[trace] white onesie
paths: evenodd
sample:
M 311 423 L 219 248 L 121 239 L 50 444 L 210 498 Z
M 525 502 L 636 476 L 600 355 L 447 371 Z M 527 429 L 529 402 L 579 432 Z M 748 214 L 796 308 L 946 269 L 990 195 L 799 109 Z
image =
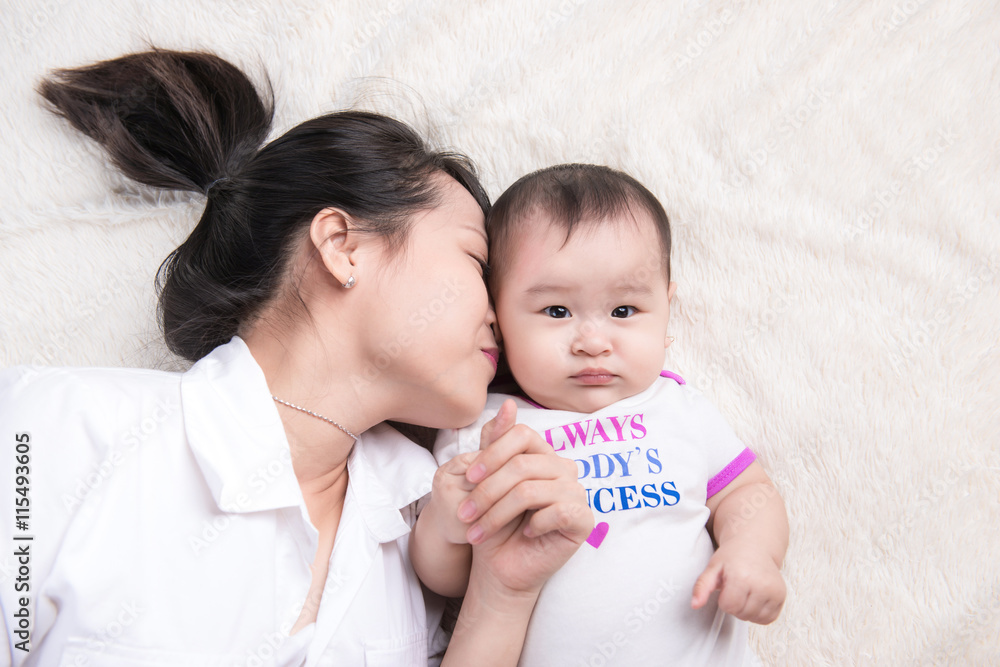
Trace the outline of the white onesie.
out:
M 649 389 L 590 414 L 548 410 L 517 397 L 517 420 L 539 432 L 559 455 L 576 461 L 579 479 L 585 488 L 598 525 L 584 546 L 546 583 L 532 615 L 520 663 L 525 666 L 676 665 L 735 667 L 758 664 L 747 644 L 747 624 L 718 610 L 715 595 L 700 611 L 690 609 L 693 585 L 715 551 L 705 526 L 710 513 L 705 500 L 726 486 L 756 458 L 736 436 L 706 397 L 666 370 Z M 507 395 L 491 394 L 480 420 L 466 428 L 441 431 L 434 449 L 439 464 L 462 452 L 479 450 L 481 426 L 495 416 Z

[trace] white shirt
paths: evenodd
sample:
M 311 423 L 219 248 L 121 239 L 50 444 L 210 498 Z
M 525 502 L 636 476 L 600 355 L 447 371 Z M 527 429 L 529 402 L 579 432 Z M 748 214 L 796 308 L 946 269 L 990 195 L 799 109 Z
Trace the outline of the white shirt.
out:
M 568 562 L 547 581 L 533 610 L 519 665 L 526 667 L 605 665 L 668 665 L 682 667 L 748 667 L 757 663 L 748 647 L 746 623 L 717 609 L 717 595 L 698 611 L 690 609 L 693 585 L 713 554 L 712 540 L 705 527 L 710 513 L 705 500 L 731 481 L 755 459 L 752 452 L 740 441 L 711 403 L 698 391 L 671 379 L 659 378 L 647 390 L 589 414 L 540 409 L 518 398 L 517 421 L 537 430 L 558 455 L 574 460 L 598 527 Z M 482 425 L 494 417 L 508 395 L 490 395 L 482 417 L 468 428 L 440 431 L 434 454 L 441 463 L 462 452 L 478 450 Z
M 309 588 L 318 535 L 310 520 L 291 464 L 288 442 L 262 372 L 243 341 L 236 336 L 181 374 L 145 370 L 13 368 L 0 372 L 0 486 L 5 507 L 0 529 L 0 605 L 11 654 L 0 653 L 0 665 L 246 665 L 428 665 L 428 655 L 442 648 L 436 631 L 440 600 L 427 613 L 423 593 L 408 558 L 407 544 L 418 501 L 429 492 L 436 465 L 431 454 L 384 425 L 371 429 L 357 441 L 348 460 L 349 486 L 316 622 L 289 636 Z M 26 531 L 17 528 L 11 501 L 17 454 L 15 436 L 26 432 L 30 438 L 30 515 Z M 33 627 L 30 654 L 16 648 L 20 598 L 26 594 Z M 14 549 L 29 550 L 30 593 L 16 591 L 19 563 Z

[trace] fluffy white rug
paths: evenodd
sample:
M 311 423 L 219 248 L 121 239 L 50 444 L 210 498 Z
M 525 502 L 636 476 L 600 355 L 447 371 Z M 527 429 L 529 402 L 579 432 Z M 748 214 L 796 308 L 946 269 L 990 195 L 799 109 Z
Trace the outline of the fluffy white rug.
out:
M 493 196 L 526 171 L 564 161 L 600 161 L 631 172 L 661 197 L 674 223 L 678 290 L 669 365 L 705 391 L 758 454 L 787 500 L 793 535 L 785 569 L 790 596 L 780 621 L 753 631 L 752 640 L 767 665 L 1000 665 L 1000 347 L 1000 12 L 991 0 L 644 2 L 562 0 L 477 3 L 455 0 L 289 0 L 272 3 L 231 1 L 46 0 L 2 8 L 0 139 L 4 172 L 0 188 L 0 366 L 27 363 L 181 367 L 164 349 L 155 326 L 152 280 L 160 260 L 190 231 L 204 204 L 198 196 L 164 196 L 119 177 L 86 140 L 43 110 L 33 87 L 49 68 L 83 64 L 147 47 L 207 48 L 275 82 L 279 131 L 324 111 L 355 105 L 401 115 L 440 143 L 466 151 L 478 161 Z

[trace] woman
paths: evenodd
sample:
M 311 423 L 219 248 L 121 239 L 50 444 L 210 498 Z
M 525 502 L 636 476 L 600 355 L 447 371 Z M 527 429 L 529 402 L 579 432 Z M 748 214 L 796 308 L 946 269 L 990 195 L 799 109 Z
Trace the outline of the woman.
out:
M 476 419 L 497 362 L 492 313 L 483 279 L 487 257 L 484 215 L 489 203 L 469 163 L 462 156 L 430 152 L 410 128 L 389 118 L 355 111 L 308 120 L 262 148 L 273 112 L 238 68 L 210 54 L 153 51 L 64 72 L 42 85 L 41 93 L 74 127 L 101 143 L 123 173 L 149 186 L 205 192 L 207 208 L 192 234 L 160 267 L 160 318 L 169 348 L 196 364 L 185 374 L 123 369 L 11 369 L 0 374 L 0 420 L 15 451 L 0 464 L 5 485 L 12 479 L 23 502 L 23 524 L 3 523 L 4 545 L 15 545 L 30 572 L 21 584 L 7 581 L 0 593 L 14 664 L 196 665 L 200 664 L 417 665 L 438 649 L 436 605 L 426 616 L 423 594 L 406 556 L 408 534 L 436 470 L 431 456 L 381 422 L 393 420 L 432 427 L 457 427 Z M 485 538 L 476 548 L 472 578 L 444 664 L 515 664 L 539 587 L 585 539 L 594 522 L 574 472 L 530 431 L 495 422 L 483 438 L 488 447 L 468 469 L 469 482 L 493 479 L 473 492 Z M 526 510 L 554 507 L 552 533 L 530 540 L 518 530 Z

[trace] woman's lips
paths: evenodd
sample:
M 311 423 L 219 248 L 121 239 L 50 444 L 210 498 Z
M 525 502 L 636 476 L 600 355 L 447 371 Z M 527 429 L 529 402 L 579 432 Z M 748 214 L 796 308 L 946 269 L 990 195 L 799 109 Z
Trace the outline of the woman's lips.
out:
M 601 368 L 590 369 L 588 368 L 571 377 L 582 384 L 591 385 L 601 385 L 610 383 L 616 376 L 611 372 Z
M 499 353 L 498 349 L 494 348 L 487 349 L 482 349 L 483 354 L 487 357 L 492 365 L 495 373 L 498 366 Z

